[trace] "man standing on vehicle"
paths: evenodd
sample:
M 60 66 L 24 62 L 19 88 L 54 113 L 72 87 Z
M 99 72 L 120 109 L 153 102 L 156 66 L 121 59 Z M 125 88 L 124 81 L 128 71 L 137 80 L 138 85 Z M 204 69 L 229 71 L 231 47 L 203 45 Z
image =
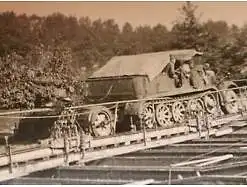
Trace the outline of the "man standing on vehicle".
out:
M 205 86 L 209 84 L 208 81 L 206 73 L 203 64 L 202 66 L 201 54 L 196 54 L 191 60 L 190 64 L 191 70 L 191 84 L 194 88 L 198 89 L 202 89 Z
M 216 76 L 214 71 L 210 69 L 210 65 L 207 63 L 205 63 L 204 68 L 204 70 L 206 74 L 206 76 L 208 80 L 208 84 L 211 85 L 215 85 L 216 83 Z
M 179 87 L 181 82 L 179 79 L 179 78 L 176 72 L 175 67 L 176 60 L 175 56 L 171 55 L 170 56 L 170 61 L 168 65 L 168 74 L 170 78 L 174 79 L 174 83 L 176 87 Z
M 168 71 L 169 77 L 174 78 L 175 76 L 175 64 L 176 60 L 174 56 L 172 55 L 170 55 L 170 60 L 168 68 Z

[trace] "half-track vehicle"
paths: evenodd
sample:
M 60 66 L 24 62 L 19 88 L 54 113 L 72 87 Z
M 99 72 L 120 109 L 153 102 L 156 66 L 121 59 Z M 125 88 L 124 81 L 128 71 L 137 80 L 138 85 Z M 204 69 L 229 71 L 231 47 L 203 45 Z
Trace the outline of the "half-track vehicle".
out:
M 139 128 L 144 125 L 147 128 L 154 128 L 158 126 L 166 128 L 174 127 L 174 125 L 183 123 L 188 115 L 188 111 L 192 111 L 196 112 L 201 111 L 213 115 L 217 112 L 219 105 L 224 113 L 234 113 L 238 112 L 239 108 L 238 98 L 240 94 L 238 90 L 228 90 L 221 93 L 217 93 L 217 89 L 230 89 L 238 87 L 234 82 L 228 81 L 216 84 L 215 81 L 209 81 L 216 78 L 208 76 L 199 60 L 204 54 L 193 49 L 176 50 L 152 53 L 124 56 L 116 56 L 109 60 L 104 66 L 94 73 L 86 80 L 85 97 L 85 103 L 90 105 L 87 109 L 89 114 L 86 121 L 80 123 L 90 133 L 94 136 L 105 136 L 113 134 L 117 131 L 127 130 L 131 130 L 133 125 L 140 124 L 134 127 Z M 165 103 L 170 100 L 174 100 L 171 103 Z M 181 97 L 186 100 L 180 101 Z M 115 102 L 119 102 L 117 106 Z M 196 95 L 197 99 L 194 99 Z

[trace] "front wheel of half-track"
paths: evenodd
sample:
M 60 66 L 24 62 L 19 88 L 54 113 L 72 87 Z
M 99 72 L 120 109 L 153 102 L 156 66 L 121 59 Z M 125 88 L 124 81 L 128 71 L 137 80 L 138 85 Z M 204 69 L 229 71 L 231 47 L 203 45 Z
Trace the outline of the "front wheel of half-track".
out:
M 237 94 L 232 90 L 228 90 L 223 92 L 223 102 L 222 109 L 224 113 L 229 114 L 233 114 L 238 112 L 239 108 L 239 99 Z
M 111 111 L 107 108 L 102 106 L 103 107 L 96 107 L 91 109 L 89 115 L 89 123 L 91 132 L 93 136 L 97 137 L 108 136 L 113 134 L 115 128 L 113 128 L 114 126 L 114 119 Z

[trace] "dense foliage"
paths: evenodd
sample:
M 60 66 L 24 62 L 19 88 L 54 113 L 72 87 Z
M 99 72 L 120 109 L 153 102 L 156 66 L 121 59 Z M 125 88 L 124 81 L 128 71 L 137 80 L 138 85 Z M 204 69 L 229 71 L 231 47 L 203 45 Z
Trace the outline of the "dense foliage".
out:
M 106 20 L 92 20 L 87 17 L 78 18 L 71 16 L 66 16 L 60 13 L 55 13 L 45 17 L 40 17 L 36 15 L 29 16 L 25 15 L 17 15 L 13 12 L 6 12 L 0 13 L 0 77 L 0 102 L 1 108 L 38 107 L 44 100 L 48 100 L 52 97 L 56 97 L 54 93 L 57 88 L 63 89 L 68 93 L 75 93 L 74 95 L 80 95 L 81 82 L 89 74 L 96 69 L 101 66 L 111 57 L 117 55 L 125 55 L 168 50 L 173 49 L 195 48 L 204 51 L 206 55 L 205 61 L 209 62 L 218 75 L 229 72 L 238 77 L 240 69 L 244 66 L 246 56 L 247 34 L 247 24 L 241 28 L 234 25 L 229 25 L 224 21 L 213 21 L 201 22 L 196 11 L 197 7 L 187 1 L 181 8 L 181 17 L 174 24 L 170 31 L 165 25 L 159 24 L 153 27 L 149 26 L 139 26 L 135 28 L 128 22 L 124 24 L 122 28 L 112 19 Z

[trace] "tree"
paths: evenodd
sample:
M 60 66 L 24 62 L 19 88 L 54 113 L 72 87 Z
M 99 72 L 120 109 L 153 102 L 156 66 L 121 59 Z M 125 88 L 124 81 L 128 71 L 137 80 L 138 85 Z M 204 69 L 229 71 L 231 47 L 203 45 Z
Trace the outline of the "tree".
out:
M 117 55 L 130 55 L 135 53 L 134 45 L 135 35 L 134 29 L 130 23 L 128 22 L 127 22 L 123 25 L 122 30 L 121 34 L 120 32 L 118 39 L 117 40 L 117 45 L 114 52 Z
M 171 31 L 173 38 L 172 37 L 171 47 L 174 48 L 182 49 L 187 48 L 195 48 L 201 45 L 201 41 L 200 37 L 202 33 L 201 23 L 200 25 L 199 20 L 199 19 L 196 15 L 197 6 L 194 5 L 190 2 L 186 2 L 182 7 L 180 10 L 181 16 L 182 17 L 178 19 L 173 26 Z
M 153 27 L 153 30 L 151 39 L 152 51 L 155 52 L 168 50 L 170 46 L 169 46 L 171 41 L 170 40 L 170 34 L 166 26 L 159 24 L 157 24 L 157 25 Z
M 122 29 L 122 33 L 125 34 L 132 34 L 134 30 L 132 26 L 129 22 L 127 22 L 123 25 Z
M 135 45 L 136 53 L 147 53 L 152 52 L 151 40 L 152 38 L 152 28 L 150 26 L 146 25 L 142 26 L 139 26 L 137 27 L 135 33 L 136 31 L 136 40 Z
M 32 38 L 32 35 L 30 31 L 30 23 L 28 18 L 25 14 L 17 16 L 14 12 L 4 12 L 0 14 L 0 56 L 3 56 L 15 51 L 22 55 L 23 55 L 29 51 L 32 47 L 32 46 L 28 45 L 31 43 L 29 42 Z

